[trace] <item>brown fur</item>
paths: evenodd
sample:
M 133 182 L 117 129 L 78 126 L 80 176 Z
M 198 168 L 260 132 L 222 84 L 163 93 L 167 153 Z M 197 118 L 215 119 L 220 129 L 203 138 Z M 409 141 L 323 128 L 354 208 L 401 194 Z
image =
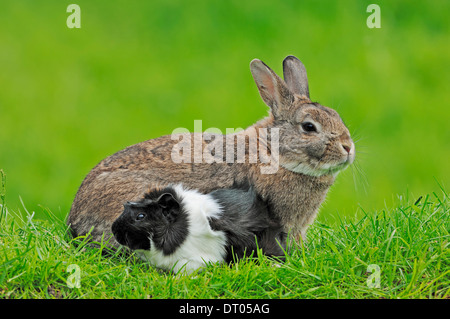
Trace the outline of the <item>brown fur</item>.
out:
M 77 193 L 67 220 L 76 236 L 86 234 L 93 227 L 92 236 L 94 240 L 99 241 L 104 233 L 107 237 L 111 236 L 111 224 L 122 212 L 125 201 L 137 201 L 150 189 L 173 183 L 181 183 L 186 187 L 195 188 L 202 192 L 209 192 L 218 188 L 230 187 L 235 182 L 247 180 L 252 183 L 263 198 L 269 200 L 286 231 L 290 231 L 295 238 L 305 237 L 308 226 L 313 222 L 329 188 L 333 184 L 337 172 L 333 171 L 317 176 L 292 171 L 281 166 L 291 167 L 303 163 L 312 169 L 318 168 L 327 163 L 339 162 L 343 157 L 342 145 L 353 145 L 349 132 L 335 111 L 310 101 L 305 69 L 299 60 L 294 57 L 287 57 L 284 62 L 286 83 L 258 59 L 251 62 L 251 69 L 262 98 L 272 108 L 269 116 L 236 135 L 246 135 L 246 163 L 174 163 L 171 159 L 171 150 L 178 140 L 172 140 L 169 135 L 146 141 L 129 147 L 110 156 L 102 161 L 86 176 Z M 258 144 L 262 142 L 258 134 L 258 128 L 279 128 L 280 137 L 279 160 L 281 165 L 275 174 L 261 174 L 259 161 L 253 164 L 248 162 L 249 142 L 250 138 L 257 138 Z M 318 134 L 310 134 L 302 133 L 299 124 L 309 118 L 320 124 L 323 131 Z M 297 85 L 291 81 L 302 81 L 301 85 Z M 192 142 L 196 132 L 189 135 Z M 203 146 L 207 145 L 208 141 L 203 141 Z M 266 144 L 270 150 L 270 141 Z

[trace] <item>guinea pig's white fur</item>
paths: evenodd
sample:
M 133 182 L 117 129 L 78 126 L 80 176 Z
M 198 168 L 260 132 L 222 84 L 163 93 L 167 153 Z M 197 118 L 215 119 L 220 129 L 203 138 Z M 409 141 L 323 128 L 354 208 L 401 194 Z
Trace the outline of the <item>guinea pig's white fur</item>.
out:
M 188 213 L 187 215 L 189 228 L 188 235 L 181 245 L 171 255 L 165 255 L 162 251 L 157 249 L 150 237 L 151 246 L 150 250 L 136 250 L 137 255 L 156 267 L 177 273 L 181 270 L 188 274 L 194 271 L 208 263 L 222 262 L 226 254 L 226 248 L 227 238 L 223 231 L 213 231 L 208 220 L 211 218 L 220 218 L 222 211 L 218 203 L 209 195 L 202 194 L 195 190 L 185 189 L 180 183 L 173 186 L 178 198 L 181 199 L 181 204 Z

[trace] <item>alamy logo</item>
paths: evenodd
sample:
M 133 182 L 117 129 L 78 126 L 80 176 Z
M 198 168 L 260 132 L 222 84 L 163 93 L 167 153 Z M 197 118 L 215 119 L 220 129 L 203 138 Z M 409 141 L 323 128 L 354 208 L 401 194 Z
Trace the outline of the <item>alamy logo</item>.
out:
M 277 172 L 279 167 L 279 128 L 262 128 L 256 129 L 252 127 L 245 130 L 227 128 L 225 136 L 218 128 L 211 128 L 202 133 L 195 133 L 191 134 L 187 128 L 178 128 L 174 130 L 171 135 L 171 139 L 177 141 L 171 152 L 171 158 L 174 163 L 246 163 L 253 164 L 260 163 L 260 170 L 262 174 L 273 174 Z M 194 131 L 202 131 L 202 120 L 194 120 Z
M 378 264 L 369 264 L 366 271 L 372 273 L 367 279 L 366 283 L 369 288 L 380 288 L 381 270 Z
M 73 28 L 81 28 L 81 10 L 79 5 L 75 4 L 70 4 L 67 8 L 66 12 L 71 13 L 67 18 L 66 23 L 68 28 L 72 29 Z
M 67 267 L 66 271 L 72 274 L 67 277 L 66 283 L 69 288 L 80 288 L 81 286 L 81 268 L 76 264 L 71 264 Z
M 376 28 L 381 28 L 381 19 L 380 6 L 376 4 L 369 4 L 366 10 L 367 13 L 371 13 L 368 17 L 366 21 L 367 27 L 371 29 Z

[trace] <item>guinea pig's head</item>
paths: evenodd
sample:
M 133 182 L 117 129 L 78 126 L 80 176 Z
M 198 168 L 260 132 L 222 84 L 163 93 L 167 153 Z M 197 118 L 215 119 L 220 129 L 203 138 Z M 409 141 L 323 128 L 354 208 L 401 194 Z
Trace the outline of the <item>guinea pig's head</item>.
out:
M 116 240 L 122 245 L 128 246 L 132 250 L 151 250 L 151 241 L 158 243 L 170 227 L 176 220 L 180 210 L 180 205 L 175 194 L 168 192 L 160 194 L 155 198 L 150 198 L 146 195 L 142 200 L 135 202 L 127 202 L 124 206 L 124 212 L 116 219 L 112 225 L 112 231 Z

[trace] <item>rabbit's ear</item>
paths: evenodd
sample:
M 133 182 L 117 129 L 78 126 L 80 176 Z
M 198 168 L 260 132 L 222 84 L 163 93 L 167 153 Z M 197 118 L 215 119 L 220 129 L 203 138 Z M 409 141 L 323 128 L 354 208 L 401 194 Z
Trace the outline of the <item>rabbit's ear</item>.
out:
M 265 64 L 260 59 L 253 59 L 250 64 L 251 73 L 255 81 L 261 96 L 264 101 L 272 110 L 274 117 L 278 117 L 283 111 L 283 109 L 288 109 L 294 100 L 294 96 L 286 85 L 286 83 Z
M 305 67 L 299 59 L 294 56 L 287 56 L 283 62 L 283 74 L 285 82 L 290 90 L 294 93 L 299 95 L 303 95 L 309 99 L 309 92 L 307 76 Z

